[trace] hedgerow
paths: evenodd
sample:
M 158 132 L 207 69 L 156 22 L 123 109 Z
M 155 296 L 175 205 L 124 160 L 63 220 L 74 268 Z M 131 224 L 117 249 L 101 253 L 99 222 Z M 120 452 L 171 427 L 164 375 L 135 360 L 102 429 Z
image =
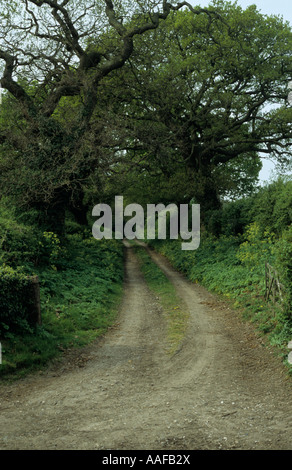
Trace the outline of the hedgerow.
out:
M 122 291 L 123 279 L 123 244 L 115 240 L 95 240 L 89 230 L 78 226 L 61 240 L 52 232 L 39 233 L 38 237 L 36 262 L 18 257 L 23 266 L 13 267 L 3 264 L 0 270 L 0 339 L 2 347 L 2 363 L 0 367 L 0 376 L 12 373 L 21 373 L 36 367 L 40 367 L 56 357 L 68 348 L 83 346 L 104 333 L 114 320 Z M 42 325 L 30 324 L 27 319 L 31 303 L 27 290 L 32 274 L 39 277 Z
M 30 288 L 31 286 L 31 281 L 27 275 L 20 271 L 7 266 L 2 266 L 0 269 L 0 334 L 4 335 L 8 331 L 12 330 L 16 332 L 29 330 L 32 325 L 30 312 L 31 312 L 33 304 L 33 299 Z
M 287 343 L 292 335 L 292 194 L 290 181 L 284 182 L 281 178 L 270 186 L 261 189 L 258 193 L 245 200 L 226 203 L 220 211 L 216 210 L 205 219 L 205 229 L 201 233 L 201 239 L 199 249 L 192 251 L 181 251 L 181 240 L 149 240 L 148 243 L 168 258 L 174 267 L 182 272 L 194 282 L 200 283 L 212 291 L 227 298 L 232 302 L 232 306 L 242 308 L 246 316 L 254 322 L 263 333 L 269 334 L 270 342 L 280 344 L 285 350 Z M 277 306 L 265 298 L 265 265 L 266 261 L 275 268 L 285 289 L 283 293 L 284 299 L 283 303 Z M 231 218 L 228 224 L 228 214 Z

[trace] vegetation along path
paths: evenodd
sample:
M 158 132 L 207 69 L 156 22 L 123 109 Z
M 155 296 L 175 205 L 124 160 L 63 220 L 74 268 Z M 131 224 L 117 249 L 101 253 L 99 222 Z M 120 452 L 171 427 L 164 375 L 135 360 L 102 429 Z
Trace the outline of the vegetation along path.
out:
M 16 383 L 1 385 L 1 414 L 0 449 L 74 449 L 153 450 L 260 449 L 291 449 L 292 408 L 291 395 L 291 384 L 277 359 L 261 343 L 251 325 L 242 322 L 222 303 L 200 286 L 191 283 L 172 269 L 162 257 L 151 251 L 151 256 L 175 287 L 182 299 L 183 310 L 188 310 L 184 335 L 175 351 L 170 354 L 168 346 L 167 319 L 157 294 L 150 290 L 140 269 L 141 262 L 135 253 L 135 248 L 127 244 L 125 293 L 118 321 L 105 337 L 94 345 L 68 354 L 62 361 L 39 374 L 34 374 Z

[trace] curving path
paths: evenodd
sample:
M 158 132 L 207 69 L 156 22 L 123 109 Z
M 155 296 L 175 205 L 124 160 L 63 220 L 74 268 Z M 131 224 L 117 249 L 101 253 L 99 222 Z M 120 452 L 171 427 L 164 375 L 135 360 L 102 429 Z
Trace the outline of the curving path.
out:
M 171 358 L 164 353 L 165 327 L 158 299 L 150 293 L 140 272 L 138 261 L 131 248 L 127 245 L 125 293 L 118 321 L 103 339 L 82 350 L 69 352 L 62 361 L 40 374 L 35 374 L 13 384 L 0 386 L 0 449 L 42 450 L 59 449 L 95 450 L 100 449 L 125 450 L 175 450 L 257 449 L 291 450 L 292 410 L 291 380 L 287 379 L 281 363 L 261 343 L 251 325 L 241 322 L 231 310 L 200 286 L 192 284 L 171 268 L 167 261 L 152 251 L 151 256 L 174 284 L 190 312 L 188 331 L 180 350 Z

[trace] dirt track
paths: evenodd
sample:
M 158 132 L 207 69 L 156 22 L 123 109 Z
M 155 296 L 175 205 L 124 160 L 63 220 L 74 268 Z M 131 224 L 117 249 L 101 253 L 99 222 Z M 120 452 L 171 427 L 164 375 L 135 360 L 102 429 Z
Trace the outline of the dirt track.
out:
M 280 362 L 263 346 L 250 325 L 243 323 L 225 305 L 199 286 L 191 284 L 171 268 L 163 258 L 153 253 L 154 259 L 173 282 L 190 310 L 190 320 L 187 334 L 179 352 L 172 357 L 165 355 L 165 331 L 159 301 L 150 293 L 139 270 L 138 261 L 129 246 L 127 250 L 125 295 L 118 322 L 101 341 L 90 347 L 69 354 L 58 364 L 39 375 L 33 375 L 14 384 L 0 386 L 0 449 L 50 449 L 175 450 L 257 449 L 292 450 L 292 387 Z

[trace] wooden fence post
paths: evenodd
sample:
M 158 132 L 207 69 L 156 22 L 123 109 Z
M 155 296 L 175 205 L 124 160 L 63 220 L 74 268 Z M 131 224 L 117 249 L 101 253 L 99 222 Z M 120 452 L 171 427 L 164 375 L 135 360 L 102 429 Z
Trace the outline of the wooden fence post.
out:
M 265 266 L 265 300 L 268 301 L 271 295 L 272 297 L 273 303 L 277 303 L 278 299 L 280 299 L 280 302 L 283 302 L 283 292 L 286 288 L 280 283 L 277 271 L 268 263 L 266 261 Z

